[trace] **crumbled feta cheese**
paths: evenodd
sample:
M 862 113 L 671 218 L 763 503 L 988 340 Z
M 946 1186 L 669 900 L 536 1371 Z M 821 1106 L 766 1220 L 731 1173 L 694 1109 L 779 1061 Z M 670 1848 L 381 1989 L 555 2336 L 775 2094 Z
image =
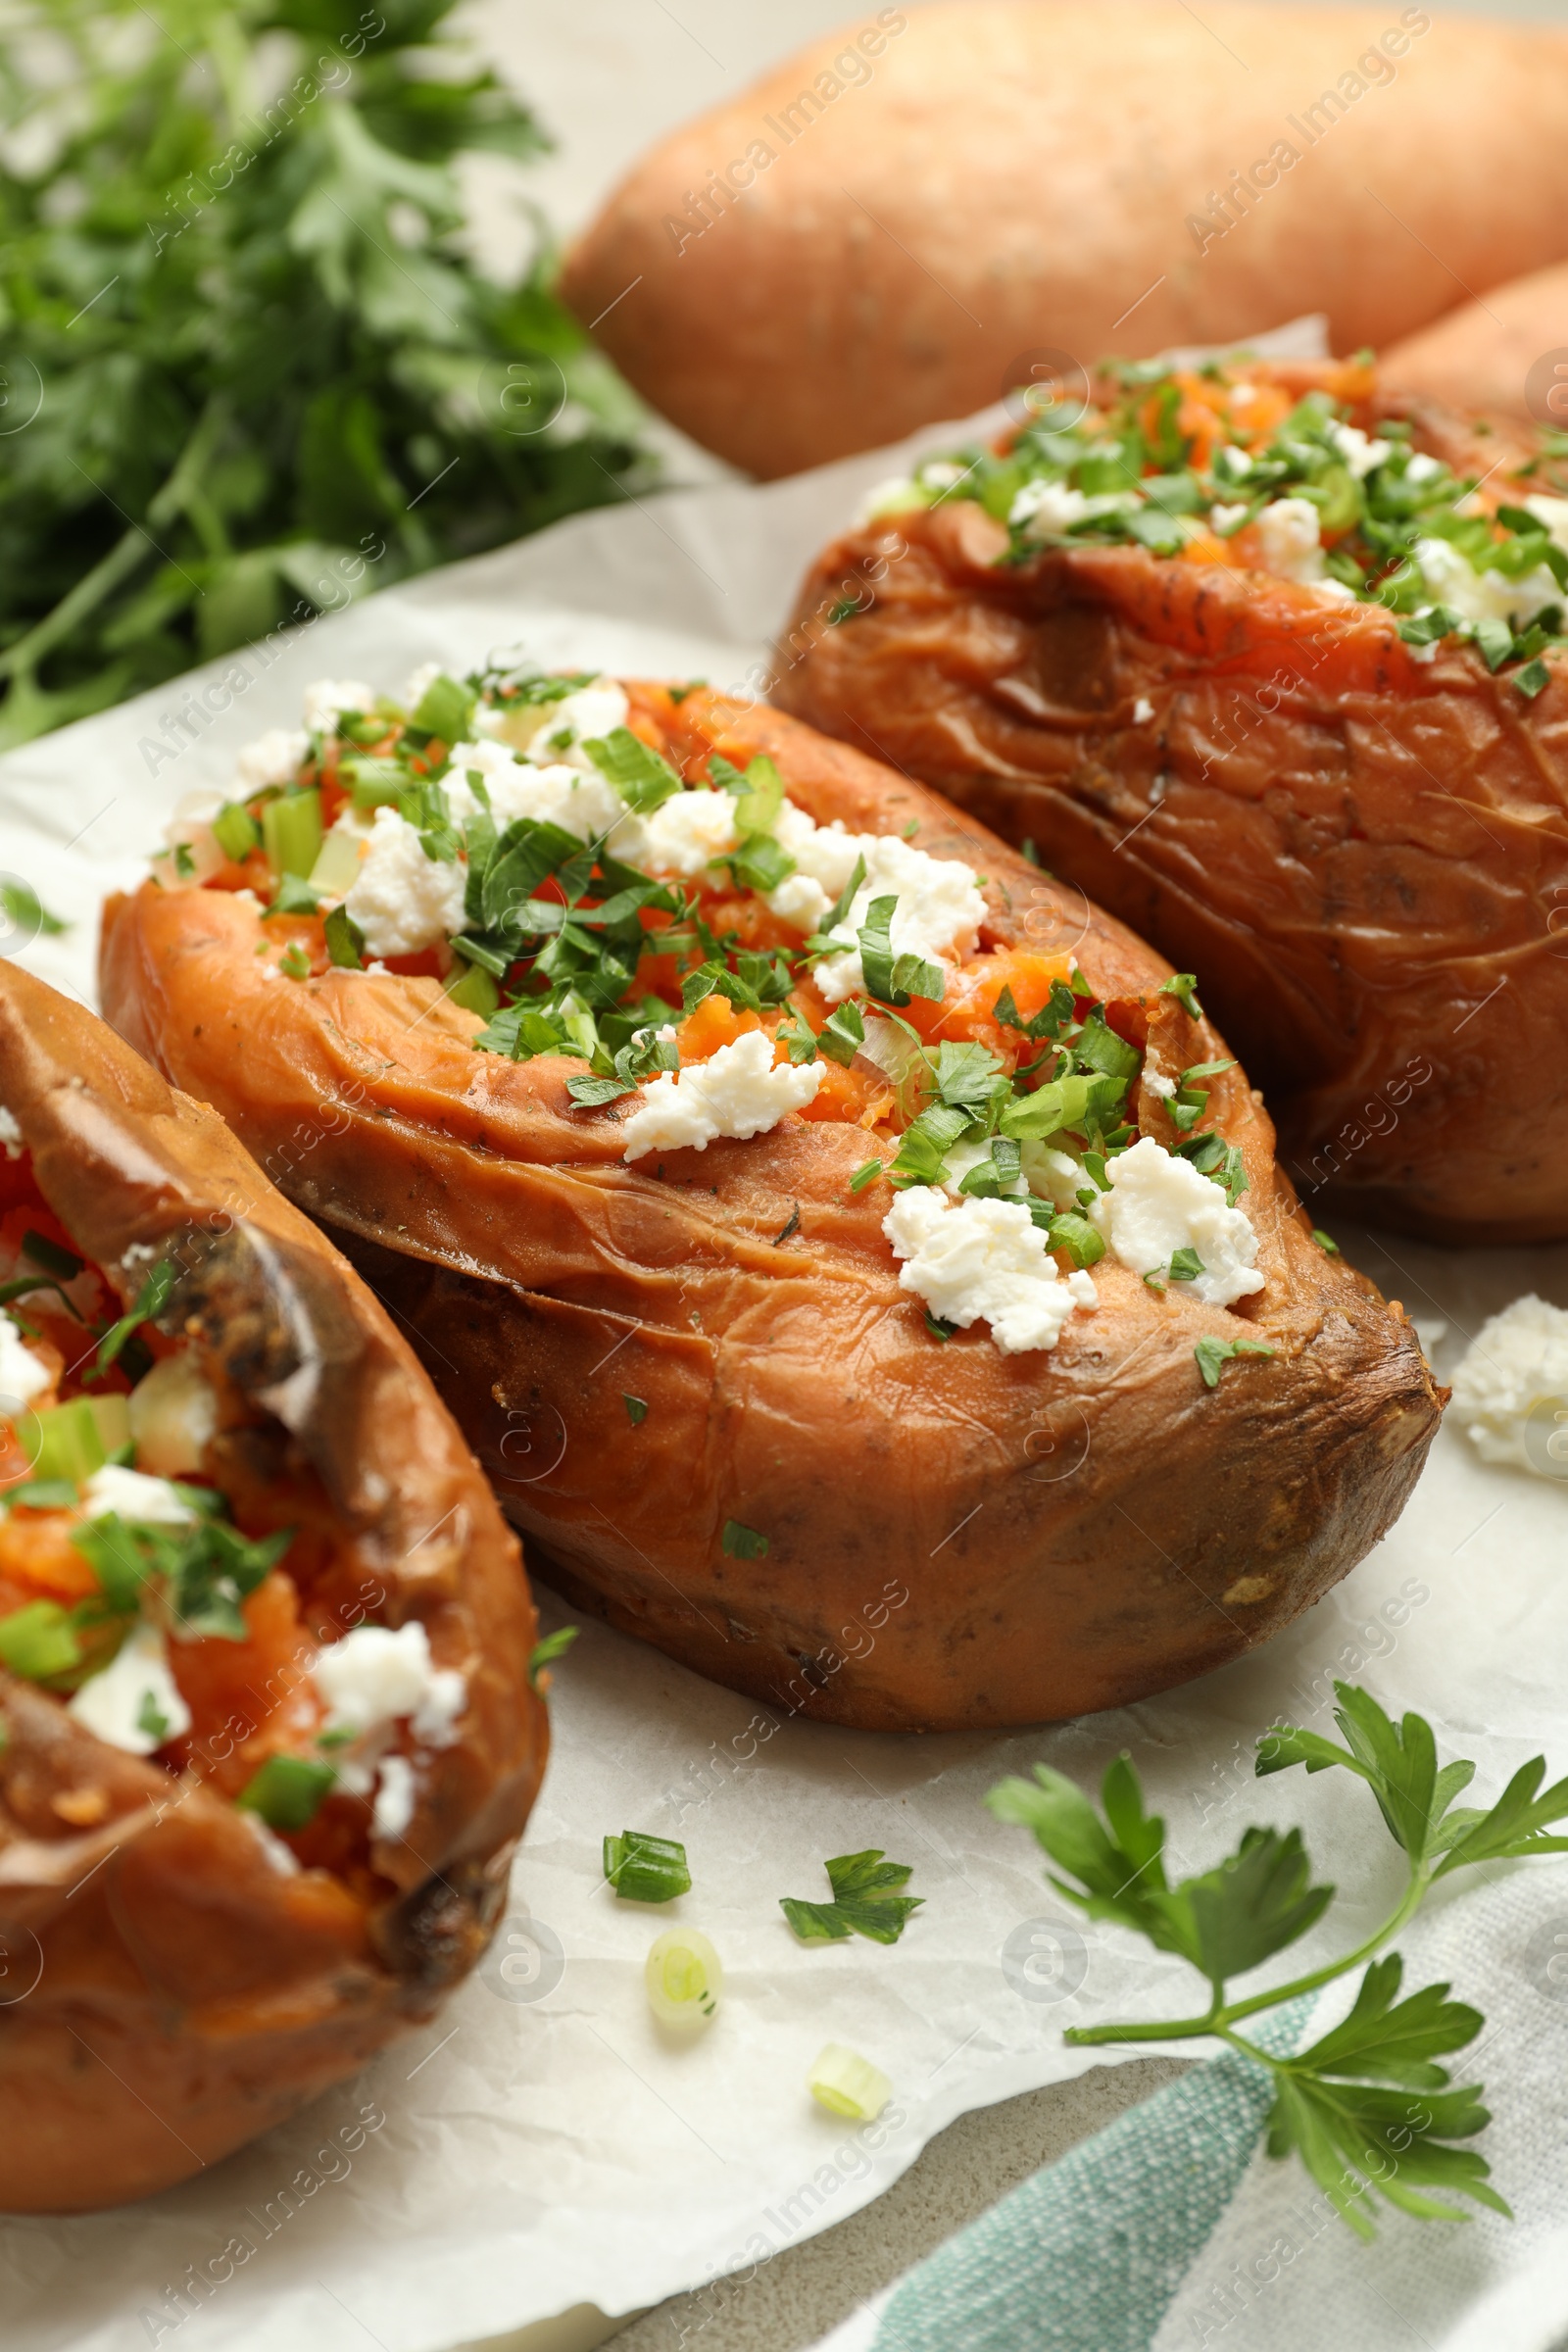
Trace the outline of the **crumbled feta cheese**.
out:
M 266 787 L 285 785 L 293 780 L 307 754 L 308 737 L 305 731 L 275 728 L 240 751 L 236 763 L 236 780 L 243 799 Z
M 953 461 L 939 459 L 926 462 L 918 468 L 918 478 L 925 487 L 941 492 L 953 488 L 972 469 Z
M 382 1760 L 377 1773 L 372 1817 L 373 1834 L 380 1838 L 402 1838 L 412 1822 L 416 1807 L 416 1786 L 413 1766 L 409 1758 L 393 1753 Z
M 1528 496 L 1523 503 L 1528 513 L 1544 525 L 1551 542 L 1568 553 L 1568 500 L 1540 494 Z
M 478 813 L 479 803 L 466 782 L 466 770 L 477 769 L 485 785 L 498 828 L 524 818 L 557 824 L 583 840 L 609 840 L 615 855 L 630 859 L 640 841 L 639 820 L 629 816 L 613 787 L 588 762 L 581 768 L 558 761 L 543 765 L 520 761 L 505 744 L 485 741 L 456 747 L 451 770 L 443 780 L 455 822 L 463 825 Z
M 1081 1271 L 1062 1278 L 1043 1235 L 1021 1202 L 971 1198 L 950 1202 L 939 1189 L 912 1185 L 898 1196 L 881 1228 L 901 1260 L 900 1287 L 922 1299 L 936 1316 L 960 1328 L 986 1320 L 997 1348 L 1005 1354 L 1054 1348 L 1073 1308 L 1098 1304 L 1094 1282 Z
M 864 857 L 866 872 L 845 919 L 828 935 L 846 951 L 824 958 L 815 971 L 816 984 L 830 1005 L 863 990 L 866 983 L 857 938 L 874 899 L 896 896 L 890 930 L 893 955 L 907 953 L 930 958 L 964 955 L 974 947 L 986 906 L 973 869 L 961 861 L 936 858 L 894 836 L 846 836 L 850 858 L 841 891 L 849 879 L 857 855 Z
M 1165 1102 L 1172 1099 L 1178 1090 L 1175 1079 L 1149 1065 L 1147 1059 L 1142 1074 L 1142 1083 L 1147 1090 Z
M 1405 471 L 1405 479 L 1418 484 L 1432 479 L 1442 471 L 1442 462 L 1437 458 L 1426 453 L 1415 453 L 1410 457 Z
M 1217 502 L 1211 506 L 1208 518 L 1212 530 L 1221 537 L 1229 536 L 1236 530 L 1249 511 L 1248 503 L 1244 501 L 1237 503 Z
M 547 723 L 535 734 L 522 757 L 540 766 L 562 761 L 584 772 L 597 773 L 590 757 L 580 748 L 585 741 L 605 738 L 615 728 L 625 724 L 629 707 L 623 689 L 612 679 L 600 678 L 588 687 L 576 690 L 551 708 Z
M 145 1619 L 133 1624 L 110 1664 L 84 1682 L 68 1701 L 68 1713 L 104 1742 L 134 1755 L 148 1756 L 170 1740 L 183 1736 L 191 1728 L 191 1713 L 173 1679 L 163 1634 Z
M 857 513 L 856 522 L 863 526 L 885 515 L 924 506 L 928 501 L 920 486 L 910 475 L 889 477 L 874 487 L 862 501 Z
M 1530 1293 L 1485 1322 L 1452 1376 L 1452 1412 L 1485 1461 L 1525 1468 L 1555 1479 L 1568 1478 L 1568 1312 Z
M 311 732 L 325 735 L 335 732 L 339 717 L 346 712 L 367 712 L 372 708 L 375 700 L 374 690 L 359 680 L 319 680 L 307 687 L 304 696 L 304 715 L 306 728 Z
M 1432 599 L 1469 622 L 1498 618 L 1518 628 L 1550 604 L 1563 604 L 1564 596 L 1547 567 L 1540 565 L 1518 579 L 1509 579 L 1492 567 L 1479 575 L 1459 549 L 1446 540 L 1423 537 L 1415 542 L 1414 555 Z
M 1245 1212 L 1227 1205 L 1224 1192 L 1185 1160 L 1147 1137 L 1106 1162 L 1111 1189 L 1098 1198 L 1089 1215 L 1118 1261 L 1140 1275 L 1164 1271 L 1177 1250 L 1194 1249 L 1204 1269 L 1194 1281 L 1180 1285 L 1182 1292 L 1210 1305 L 1227 1305 L 1263 1288 L 1264 1277 L 1255 1271 L 1256 1234 Z
M 33 1397 L 50 1388 L 54 1376 L 24 1343 L 16 1323 L 7 1315 L 0 1314 L 0 1414 L 10 1418 L 10 1407 L 26 1407 Z
M 1226 472 L 1233 481 L 1244 480 L 1252 470 L 1253 459 L 1250 453 L 1235 444 L 1225 444 L 1215 454 L 1214 472 L 1222 477 Z
M 1154 706 L 1149 697 L 1138 697 L 1135 703 L 1132 714 L 1133 724 L 1147 724 L 1154 715 Z
M 416 1738 L 436 1748 L 452 1745 L 466 1697 L 465 1678 L 459 1670 L 434 1667 L 427 1632 L 423 1623 L 414 1618 L 396 1630 L 370 1625 L 359 1626 L 318 1653 L 312 1670 L 317 1687 L 329 1709 L 328 1730 L 350 1732 L 356 1739 L 388 1730 L 394 1722 L 409 1717 Z
M 1063 533 L 1088 515 L 1090 504 L 1087 494 L 1061 481 L 1037 480 L 1024 484 L 1017 492 L 1008 513 L 1008 522 L 1015 527 L 1031 524 L 1034 534 Z
M 815 1098 L 823 1073 L 819 1062 L 797 1067 L 773 1061 L 773 1041 L 763 1031 L 752 1031 L 719 1049 L 710 1059 L 662 1074 L 641 1092 L 637 1108 L 626 1122 L 624 1157 L 628 1162 L 654 1152 L 691 1148 L 701 1151 L 720 1136 L 745 1140 L 771 1129 L 788 1112 L 802 1108 Z
M 1133 512 L 1141 503 L 1138 493 L 1133 491 L 1088 495 L 1060 481 L 1036 481 L 1021 486 L 1009 510 L 1008 521 L 1032 538 L 1065 534 L 1080 522 L 1112 514 Z
M 694 880 L 711 861 L 736 849 L 735 800 L 726 792 L 697 788 L 672 796 L 641 821 L 640 855 L 634 861 L 652 873 Z
M 167 1480 L 116 1464 L 104 1464 L 88 1478 L 82 1490 L 83 1508 L 90 1519 L 114 1513 L 123 1520 L 156 1525 L 181 1525 L 190 1523 L 197 1515 Z
M 8 1159 L 16 1159 L 22 1155 L 24 1147 L 20 1126 L 12 1113 L 4 1105 L 0 1105 L 0 1147 L 3 1147 Z
M 1318 510 L 1311 502 L 1301 498 L 1283 498 L 1264 506 L 1251 526 L 1251 535 L 1259 555 L 1261 567 L 1274 575 L 1301 584 L 1314 585 L 1324 577 L 1324 555 L 1320 542 Z
M 1372 438 L 1354 425 L 1341 422 L 1330 427 L 1329 436 L 1354 478 L 1360 481 L 1388 458 L 1394 445 L 1386 440 Z
M 427 857 L 418 833 L 395 808 L 383 806 L 376 808 L 369 842 L 344 903 L 348 915 L 364 936 L 367 954 L 377 958 L 414 955 L 462 930 L 467 868 L 461 858 L 446 863 Z

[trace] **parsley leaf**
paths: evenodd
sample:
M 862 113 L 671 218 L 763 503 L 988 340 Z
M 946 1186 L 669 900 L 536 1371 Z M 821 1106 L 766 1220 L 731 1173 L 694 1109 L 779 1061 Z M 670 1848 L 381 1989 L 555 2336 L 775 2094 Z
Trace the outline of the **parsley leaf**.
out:
M 870 1849 L 829 1860 L 824 1864 L 834 1895 L 830 1904 L 781 1897 L 779 1903 L 796 1936 L 803 1941 L 843 1941 L 853 1933 L 882 1944 L 897 1942 L 909 1919 L 925 1899 L 898 1893 L 912 1874 L 912 1867 L 887 1863 L 882 1849 Z

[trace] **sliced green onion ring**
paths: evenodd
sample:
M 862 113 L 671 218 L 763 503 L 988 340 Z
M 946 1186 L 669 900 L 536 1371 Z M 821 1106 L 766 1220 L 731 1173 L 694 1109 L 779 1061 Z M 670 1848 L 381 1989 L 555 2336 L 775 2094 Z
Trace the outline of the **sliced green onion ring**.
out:
M 832 2114 L 862 2122 L 874 2121 L 892 2097 L 892 2082 L 879 2069 L 845 2045 L 829 2042 L 818 2054 L 806 2079 L 812 2097 Z
M 660 2022 L 682 2029 L 696 2029 L 712 2019 L 722 1988 L 722 1965 L 711 1941 L 698 1931 L 683 1928 L 668 1931 L 654 1940 L 645 1965 L 645 1979 L 650 2005 Z

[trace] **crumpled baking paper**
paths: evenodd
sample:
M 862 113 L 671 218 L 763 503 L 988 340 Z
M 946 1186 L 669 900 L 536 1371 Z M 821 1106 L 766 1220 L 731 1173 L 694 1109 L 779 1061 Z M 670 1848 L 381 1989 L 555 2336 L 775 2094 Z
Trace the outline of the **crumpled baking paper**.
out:
M 1391 1883 L 1391 1850 L 1365 1794 L 1337 1775 L 1253 1783 L 1252 1742 L 1281 1714 L 1328 1728 L 1333 1675 L 1364 1679 L 1391 1707 L 1419 1706 L 1448 1751 L 1476 1755 L 1484 1794 L 1542 1745 L 1568 1766 L 1561 1690 L 1568 1640 L 1568 1493 L 1552 1478 L 1484 1468 L 1448 1427 L 1399 1526 L 1336 1592 L 1266 1648 L 1190 1688 L 1116 1713 L 1013 1736 L 884 1737 L 812 1726 L 706 1683 L 651 1651 L 590 1623 L 556 1677 L 554 1758 L 515 1871 L 510 1913 L 485 1965 L 435 2025 L 239 2155 L 135 2209 L 81 2219 L 0 2219 L 0 2300 L 7 2352 L 437 2352 L 585 2306 L 617 2315 L 771 2256 L 876 2196 L 956 2114 L 1115 2058 L 1062 2047 L 1068 2023 L 1189 2012 L 1194 1989 L 1180 1964 L 1080 1920 L 1043 1883 L 1040 1854 L 980 1803 L 997 1779 L 1044 1757 L 1087 1782 L 1129 1746 L 1185 1868 L 1228 1850 L 1250 1819 L 1298 1820 L 1343 1889 L 1318 1945 L 1372 1924 Z M 236 751 L 270 726 L 296 725 L 304 684 L 325 675 L 395 688 L 425 659 L 465 668 L 493 650 L 520 646 L 542 663 L 705 677 L 721 687 L 756 688 L 808 559 L 905 453 L 880 451 L 779 485 L 707 488 L 572 519 L 538 538 L 390 590 L 10 755 L 0 765 L 0 864 L 74 925 L 62 936 L 0 940 L 44 977 L 92 999 L 93 922 L 104 890 L 133 883 L 178 797 L 230 779 Z M 710 1935 L 727 1971 L 719 2017 L 693 2041 L 662 2034 L 645 2004 L 641 1964 L 665 1915 L 616 1901 L 600 1882 L 601 1837 L 631 1827 L 685 1840 L 695 1886 L 668 1914 Z M 1441 1367 L 1494 1310 L 1528 1287 L 1568 1302 L 1568 1251 L 1454 1252 L 1345 1234 L 1348 1253 L 1420 1317 Z M 898 1946 L 796 1944 L 777 1898 L 825 1896 L 823 1857 L 870 1845 L 910 1866 L 923 1905 Z M 856 2130 L 812 2104 L 805 2075 L 825 2041 L 846 2042 L 889 2074 L 895 2100 L 878 2125 Z M 877 1591 L 844 1600 L 874 1641 Z M 548 1473 L 555 1447 L 542 1421 L 536 1470 Z

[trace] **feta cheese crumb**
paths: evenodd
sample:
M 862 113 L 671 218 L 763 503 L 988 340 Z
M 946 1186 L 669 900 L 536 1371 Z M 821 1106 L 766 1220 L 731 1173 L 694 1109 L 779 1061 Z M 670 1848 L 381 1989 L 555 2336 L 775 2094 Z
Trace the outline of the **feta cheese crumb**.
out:
M 543 765 L 520 761 L 504 743 L 486 741 L 461 745 L 453 753 L 453 766 L 443 781 L 455 821 L 464 824 L 478 812 L 479 804 L 466 779 L 468 769 L 478 770 L 488 793 L 492 813 L 499 828 L 523 818 L 557 824 L 583 840 L 609 839 L 615 855 L 629 858 L 640 841 L 639 820 L 628 815 L 616 792 L 590 762 L 577 767 L 557 760 Z
M 466 1686 L 461 1671 L 434 1667 L 425 1625 L 415 1618 L 396 1630 L 372 1625 L 360 1626 L 321 1650 L 312 1670 L 317 1687 L 329 1709 L 328 1730 L 348 1732 L 357 1739 L 387 1731 L 399 1719 L 410 1718 L 415 1737 L 432 1747 L 450 1747 L 456 1737 L 456 1724 L 466 1702 Z
M 414 1817 L 416 1805 L 416 1787 L 414 1769 L 410 1759 L 399 1754 L 390 1754 L 382 1760 L 378 1769 L 372 1814 L 373 1835 L 382 1838 L 400 1838 L 405 1835 Z
M 1410 457 L 1405 471 L 1405 479 L 1412 482 L 1419 483 L 1433 479 L 1442 469 L 1442 461 L 1427 453 L 1416 453 Z
M 21 1157 L 24 1148 L 20 1126 L 13 1114 L 4 1105 L 0 1105 L 0 1147 L 3 1147 L 8 1160 Z
M 1154 708 L 1152 700 L 1147 697 L 1139 697 L 1135 702 L 1132 714 L 1133 724 L 1146 724 L 1153 717 Z
M 961 861 L 936 858 L 894 836 L 845 836 L 850 860 L 840 890 L 848 883 L 857 856 L 865 858 L 865 874 L 844 920 L 829 935 L 845 952 L 824 958 L 816 968 L 815 981 L 825 1001 L 833 1005 L 863 990 L 866 982 L 857 937 L 875 898 L 896 896 L 890 930 L 893 955 L 911 953 L 927 959 L 966 955 L 975 945 L 986 906 L 973 869 Z
M 1073 1308 L 1098 1304 L 1094 1284 L 1086 1273 L 1075 1272 L 1063 1279 L 1026 1206 L 1009 1200 L 968 1198 L 950 1202 L 940 1189 L 913 1185 L 900 1194 L 881 1224 L 895 1256 L 901 1259 L 900 1288 L 921 1298 L 933 1314 L 962 1329 L 984 1319 L 1000 1351 L 1008 1354 L 1054 1348 Z
M 1556 1480 L 1568 1478 L 1568 1312 L 1529 1293 L 1486 1322 L 1452 1375 L 1452 1412 L 1484 1461 L 1520 1467 Z
M 1281 578 L 1315 586 L 1324 577 L 1324 555 L 1320 542 L 1318 509 L 1309 501 L 1299 498 L 1283 498 L 1263 507 L 1250 530 L 1259 555 L 1260 567 Z
M 1526 510 L 1544 526 L 1551 541 L 1564 552 L 1568 552 L 1568 500 L 1540 494 L 1528 496 L 1524 502 Z
M 1526 623 L 1548 605 L 1562 603 L 1563 595 L 1549 570 L 1543 564 L 1517 579 L 1508 579 L 1493 567 L 1479 575 L 1459 549 L 1444 539 L 1422 538 L 1415 543 L 1414 555 L 1431 597 L 1464 620 L 1501 619 L 1516 627 Z
M 340 716 L 346 712 L 367 712 L 372 708 L 375 700 L 374 690 L 360 680 L 318 680 L 306 688 L 303 705 L 306 729 L 312 733 L 327 735 L 335 732 Z
M 1060 481 L 1037 480 L 1023 485 L 1016 494 L 1008 513 L 1008 521 L 1012 526 L 1033 525 L 1033 535 L 1064 532 L 1087 516 L 1090 503 L 1087 494 Z
M 460 858 L 446 863 L 427 857 L 417 832 L 395 808 L 377 807 L 368 845 L 344 903 L 348 914 L 365 938 L 367 955 L 379 958 L 415 954 L 463 929 L 466 866 Z
M 11 1406 L 26 1407 L 33 1397 L 51 1387 L 54 1376 L 25 1345 L 16 1324 L 9 1316 L 0 1314 L 0 1414 L 8 1414 Z
M 1208 520 L 1213 531 L 1221 537 L 1229 536 L 1236 530 L 1249 511 L 1247 501 L 1233 503 L 1216 502 L 1210 508 Z
M 1386 440 L 1373 438 L 1353 425 L 1342 422 L 1331 426 L 1329 436 L 1354 478 L 1360 481 L 1388 458 L 1394 445 Z
M 744 1034 L 707 1059 L 662 1075 L 642 1091 L 638 1106 L 626 1123 L 624 1156 L 628 1162 L 654 1152 L 691 1148 L 701 1151 L 720 1136 L 747 1139 L 771 1129 L 787 1112 L 800 1109 L 815 1098 L 823 1073 L 819 1062 L 797 1067 L 773 1062 L 773 1040 L 760 1030 Z
M 82 1488 L 83 1508 L 90 1519 L 115 1513 L 122 1519 L 148 1525 L 188 1525 L 197 1515 L 168 1481 L 117 1464 L 105 1464 L 91 1475 Z
M 713 860 L 736 849 L 735 801 L 727 792 L 699 788 L 672 796 L 641 821 L 641 857 L 637 861 L 654 873 L 695 879 Z
M 236 781 L 243 799 L 266 787 L 285 785 L 293 780 L 307 754 L 308 737 L 305 731 L 276 728 L 242 749 L 236 760 Z
M 1194 1249 L 1204 1270 L 1179 1290 L 1208 1304 L 1224 1306 L 1264 1287 L 1264 1277 L 1255 1271 L 1257 1237 L 1245 1211 L 1228 1206 L 1223 1191 L 1185 1160 L 1148 1137 L 1106 1162 L 1111 1190 L 1099 1196 L 1089 1215 L 1118 1261 L 1140 1275 L 1164 1272 L 1177 1250 Z
M 856 523 L 862 526 L 889 514 L 924 506 L 930 502 L 912 475 L 889 477 L 877 485 L 865 496 L 857 512 Z
M 104 1741 L 133 1755 L 148 1756 L 170 1740 L 183 1736 L 191 1728 L 191 1713 L 174 1681 L 162 1632 L 144 1619 L 132 1626 L 110 1664 L 84 1682 L 68 1702 L 68 1711 L 75 1721 Z
M 589 775 L 598 773 L 589 756 L 581 748 L 584 741 L 602 738 L 625 723 L 629 707 L 623 689 L 612 679 L 598 678 L 590 686 L 576 690 L 551 708 L 547 721 L 531 739 L 523 756 L 526 760 L 542 765 L 564 762 Z
M 1142 1083 L 1147 1090 L 1162 1100 L 1167 1101 L 1173 1099 L 1178 1089 L 1176 1080 L 1152 1067 L 1146 1061 L 1142 1074 Z

